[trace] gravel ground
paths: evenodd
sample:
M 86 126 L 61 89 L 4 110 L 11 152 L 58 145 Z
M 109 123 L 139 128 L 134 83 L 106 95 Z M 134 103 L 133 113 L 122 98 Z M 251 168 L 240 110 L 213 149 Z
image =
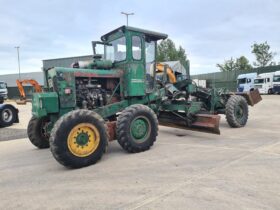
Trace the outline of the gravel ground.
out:
M 110 143 L 108 151 L 96 165 L 91 166 L 77 170 L 66 169 L 55 161 L 48 149 L 42 150 L 35 149 L 26 138 L 12 141 L 0 141 L 0 209 L 116 209 L 234 209 L 280 209 L 280 132 L 279 128 L 280 110 L 280 96 L 263 96 L 264 100 L 256 106 L 250 109 L 249 121 L 246 127 L 238 129 L 229 128 L 223 117 L 221 121 L 221 136 L 164 127 L 161 127 L 157 141 L 151 150 L 136 154 L 128 154 L 121 149 L 117 142 Z M 30 116 L 29 106 L 20 106 L 20 115 L 21 123 L 13 126 L 8 129 L 24 129 Z

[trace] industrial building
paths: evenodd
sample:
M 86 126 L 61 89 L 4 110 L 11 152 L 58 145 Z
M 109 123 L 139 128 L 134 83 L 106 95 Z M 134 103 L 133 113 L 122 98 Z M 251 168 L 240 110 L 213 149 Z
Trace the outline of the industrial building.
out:
M 85 61 L 92 60 L 92 55 L 87 55 L 85 56 L 68 57 L 64 58 L 48 59 L 42 61 L 43 65 L 42 68 L 44 69 L 48 69 L 52 67 L 70 67 L 72 63 L 76 62 L 77 61 Z M 7 83 L 8 89 L 8 98 L 10 99 L 14 99 L 19 98 L 19 92 L 17 87 L 16 80 L 19 79 L 19 75 L 18 73 L 16 74 L 12 74 L 0 75 L 0 81 L 3 81 Z M 22 73 L 20 74 L 20 79 L 35 79 L 42 87 L 44 84 L 44 77 L 42 69 L 41 71 L 36 72 Z M 25 85 L 24 87 L 27 98 L 31 98 L 33 90 L 33 87 L 29 85 Z
M 196 75 L 191 75 L 191 79 L 204 80 L 206 81 L 206 87 L 226 88 L 232 91 L 236 91 L 237 84 L 236 83 L 236 79 L 239 74 L 255 72 L 258 74 L 263 73 L 272 72 L 276 71 L 280 69 L 280 65 L 271 66 L 258 68 L 255 68 L 249 71 L 242 71 L 222 72 L 218 72 Z M 48 69 L 54 67 L 70 67 L 72 63 L 79 61 L 88 61 L 93 59 L 92 55 L 87 55 L 83 56 L 80 56 L 61 58 L 50 59 L 42 60 L 42 69 Z M 8 86 L 8 97 L 11 99 L 19 97 L 19 92 L 17 88 L 16 81 L 20 76 L 17 74 L 8 74 L 6 75 L 1 75 L 0 80 L 6 82 Z M 43 71 L 39 71 L 41 72 L 21 73 L 21 79 L 35 79 L 40 85 L 44 86 L 44 80 Z M 181 65 L 178 65 L 178 61 L 172 61 L 170 62 L 163 62 L 170 66 L 170 67 L 176 71 L 185 71 L 185 69 L 182 70 L 181 68 L 185 68 Z M 27 86 L 24 87 L 28 98 L 31 98 L 33 89 L 32 86 Z

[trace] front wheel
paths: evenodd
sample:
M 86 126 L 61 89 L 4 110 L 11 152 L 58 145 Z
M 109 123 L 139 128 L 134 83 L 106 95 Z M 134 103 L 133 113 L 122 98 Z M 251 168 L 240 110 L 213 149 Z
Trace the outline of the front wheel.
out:
M 35 146 L 40 149 L 49 148 L 49 136 L 47 130 L 47 126 L 49 122 L 49 119 L 46 117 L 38 118 L 34 116 L 30 119 L 27 130 L 27 134 L 31 143 Z
M 152 109 L 144 105 L 138 104 L 127 107 L 118 117 L 116 127 L 117 139 L 122 148 L 128 152 L 132 153 L 141 152 L 149 149 L 153 144 L 156 140 L 158 133 L 158 122 L 157 117 Z
M 229 99 L 226 104 L 226 119 L 228 123 L 231 127 L 237 128 L 245 126 L 247 122 L 249 113 L 248 106 L 246 99 L 244 97 L 237 95 L 232 95 Z
M 50 148 L 53 155 L 56 160 L 63 165 L 70 168 L 79 168 L 91 165 L 97 162 L 101 158 L 107 147 L 108 137 L 107 128 L 104 121 L 102 117 L 96 113 L 92 111 L 86 110 L 75 110 L 68 113 L 63 116 L 55 123 L 54 127 L 51 132 L 50 143 Z

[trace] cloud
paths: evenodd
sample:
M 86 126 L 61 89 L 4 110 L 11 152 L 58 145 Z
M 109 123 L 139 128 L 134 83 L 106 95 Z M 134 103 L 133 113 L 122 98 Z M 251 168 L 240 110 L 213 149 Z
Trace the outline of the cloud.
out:
M 45 1 L 28 0 L 24 1 L 7 0 L 0 0 L 1 5 L 0 10 L 0 74 L 17 73 L 17 60 L 15 46 L 20 45 L 21 67 L 23 72 L 40 70 L 42 59 L 84 55 L 92 53 L 91 40 L 99 40 L 101 35 L 126 23 L 125 18 L 120 11 L 135 12 L 134 16 L 130 17 L 129 21 L 132 26 L 153 30 L 166 33 L 175 41 L 176 45 L 185 48 L 191 63 L 191 73 L 201 73 L 217 71 L 216 64 L 232 57 L 247 56 L 252 62 L 254 58 L 250 51 L 250 46 L 255 42 L 268 41 L 274 51 L 280 52 L 279 24 L 280 14 L 278 10 L 280 2 L 276 0 L 240 0 L 232 1 L 216 0 L 212 1 L 200 0 L 180 0 L 176 1 L 158 0 L 146 2 L 133 0 L 109 1 L 104 2 L 93 0 L 80 1 L 76 0 L 69 1 L 63 0 L 57 1 L 53 0 Z

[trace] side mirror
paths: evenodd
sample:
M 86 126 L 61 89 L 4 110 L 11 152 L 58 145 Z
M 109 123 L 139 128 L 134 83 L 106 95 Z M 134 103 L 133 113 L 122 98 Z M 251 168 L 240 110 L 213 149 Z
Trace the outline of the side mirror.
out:
M 7 89 L 8 87 L 7 83 L 6 82 L 5 85 Z

